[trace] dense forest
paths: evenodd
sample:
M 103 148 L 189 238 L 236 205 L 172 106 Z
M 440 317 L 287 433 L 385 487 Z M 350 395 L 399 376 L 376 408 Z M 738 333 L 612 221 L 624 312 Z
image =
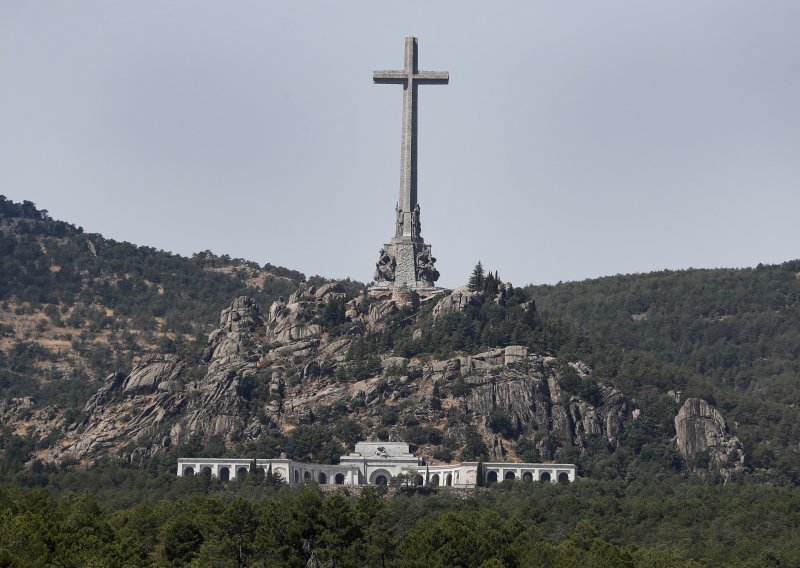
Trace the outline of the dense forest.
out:
M 737 427 L 737 433 L 747 448 L 751 465 L 755 471 L 779 467 L 794 484 L 800 483 L 799 447 L 800 430 L 800 262 L 796 260 L 777 265 L 761 265 L 752 269 L 730 269 L 667 271 L 648 274 L 622 275 L 552 286 L 530 286 L 525 290 L 536 298 L 537 305 L 542 312 L 582 327 L 587 344 L 596 344 L 599 338 L 612 349 L 593 350 L 597 354 L 589 357 L 602 370 L 609 353 L 618 352 L 672 366 L 675 376 L 691 379 L 690 388 L 675 380 L 670 388 L 713 401 Z
M 690 367 L 716 384 L 729 386 L 738 391 L 755 393 L 788 404 L 800 404 L 800 385 L 796 380 L 800 370 L 800 261 L 796 260 L 778 265 L 761 265 L 752 269 L 695 269 L 615 276 L 552 286 L 533 286 L 526 288 L 537 300 L 540 309 L 594 330 L 606 340 L 621 347 L 655 353 L 665 361 Z
M 208 477 L 178 478 L 165 472 L 159 477 L 105 463 L 83 472 L 29 474 L 30 481 L 50 476 L 50 489 L 0 489 L 0 566 L 360 566 L 591 567 L 796 566 L 800 561 L 800 494 L 797 490 L 763 485 L 710 485 L 664 477 L 657 483 L 585 480 L 567 486 L 530 482 L 508 482 L 476 491 L 465 499 L 444 488 L 431 492 L 401 487 L 365 488 L 357 496 L 339 492 L 325 494 L 314 484 L 294 488 L 256 476 L 225 483 Z

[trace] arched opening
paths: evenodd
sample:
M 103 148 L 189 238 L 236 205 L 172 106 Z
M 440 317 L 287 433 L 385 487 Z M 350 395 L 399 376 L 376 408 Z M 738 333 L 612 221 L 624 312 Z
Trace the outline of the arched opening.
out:
M 369 477 L 368 483 L 374 485 L 388 485 L 391 479 L 391 474 L 387 470 L 383 469 L 379 469 L 372 472 Z
M 193 467 L 189 466 L 184 468 L 183 472 L 183 476 L 188 477 L 193 477 L 195 472 Z
M 566 472 L 562 472 L 558 474 L 558 483 L 561 484 L 568 484 L 569 482 L 569 477 L 567 473 Z
M 294 475 L 294 481 L 297 483 L 299 483 L 300 479 L 300 475 L 299 470 L 295 470 Z
M 452 474 L 450 473 L 448 473 L 445 479 L 445 482 L 446 486 L 452 486 Z
M 540 475 L 540 481 L 544 482 L 548 482 L 551 481 L 551 476 L 549 472 L 542 472 Z
M 531 472 L 524 472 L 522 478 L 524 482 L 532 482 L 533 478 L 533 476 Z
M 513 471 L 509 471 L 505 473 L 504 478 L 506 480 L 514 480 L 516 477 L 515 473 Z
M 424 484 L 424 480 L 422 475 L 419 474 L 414 477 L 414 485 L 417 486 L 421 486 Z
M 236 477 L 238 481 L 242 481 L 247 477 L 248 473 L 248 468 L 243 466 L 241 466 L 237 469 L 236 473 Z
M 334 480 L 336 485 L 343 485 L 345 480 L 345 475 L 341 473 L 337 473 L 339 474 L 336 474 Z
M 318 475 L 318 480 L 319 484 L 327 484 L 327 477 L 325 473 L 321 472 Z
M 204 475 L 211 476 L 212 474 L 212 469 L 210 466 L 206 466 L 202 468 L 202 472 Z
M 489 471 L 487 475 L 487 482 L 490 483 L 496 483 L 498 478 L 497 476 L 497 472 L 495 471 Z
M 307 481 L 305 482 L 311 481 L 312 477 L 312 475 L 310 471 L 305 471 L 303 477 L 304 481 Z
M 220 480 L 224 481 L 228 481 L 230 478 L 230 471 L 228 467 L 221 467 L 219 470 L 219 476 Z
M 439 474 L 435 474 L 430 478 L 430 482 L 432 486 L 439 486 L 440 484 L 440 479 Z

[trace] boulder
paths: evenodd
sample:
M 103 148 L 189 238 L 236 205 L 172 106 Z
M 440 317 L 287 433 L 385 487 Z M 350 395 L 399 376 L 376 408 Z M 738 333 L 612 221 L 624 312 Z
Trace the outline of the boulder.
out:
M 489 369 L 493 367 L 502 366 L 505 362 L 505 358 L 503 349 L 496 349 L 481 353 L 480 353 L 471 357 L 473 362 L 472 367 L 476 369 Z
M 320 299 L 306 300 L 301 300 L 294 293 L 287 304 L 279 299 L 270 306 L 270 314 L 267 324 L 267 340 L 281 344 L 285 344 L 319 335 L 322 330 L 320 324 L 315 321 L 322 304 Z
M 727 473 L 744 469 L 744 448 L 738 438 L 730 434 L 726 420 L 711 404 L 701 398 L 687 398 L 675 418 L 676 439 L 677 449 L 684 459 L 690 462 L 700 459 L 703 464 L 707 461 L 709 469 Z
M 392 367 L 402 368 L 408 365 L 409 360 L 407 358 L 403 357 L 387 356 L 389 357 L 384 357 L 381 361 L 381 366 L 384 370 L 388 369 Z
M 450 359 L 451 360 L 433 362 L 430 366 L 430 372 L 434 379 L 451 380 L 461 376 L 461 362 L 460 358 Z
M 314 291 L 313 295 L 317 298 L 327 301 L 335 299 L 340 299 L 346 297 L 346 292 L 340 283 L 336 282 L 323 284 L 322 286 Z
M 454 290 L 449 294 L 442 298 L 434 307 L 432 311 L 434 319 L 444 314 L 453 312 L 464 311 L 469 305 L 480 305 L 482 302 L 482 296 L 477 292 L 473 292 L 465 287 L 461 287 Z
M 127 395 L 154 393 L 158 388 L 160 383 L 176 382 L 177 378 L 184 367 L 184 362 L 176 355 L 152 354 L 143 356 L 138 360 L 130 374 L 122 385 L 122 392 Z
M 255 300 L 247 296 L 240 296 L 233 301 L 230 307 L 221 312 L 220 321 L 220 329 L 229 332 L 241 332 L 245 331 L 252 332 L 263 325 L 260 309 Z
M 528 347 L 524 346 L 512 345 L 514 346 L 508 346 L 504 348 L 504 364 L 508 365 L 514 363 L 523 361 L 528 358 Z
M 372 331 L 380 330 L 383 326 L 383 320 L 390 316 L 399 312 L 399 308 L 395 302 L 391 300 L 381 300 L 370 305 L 366 320 L 368 329 Z

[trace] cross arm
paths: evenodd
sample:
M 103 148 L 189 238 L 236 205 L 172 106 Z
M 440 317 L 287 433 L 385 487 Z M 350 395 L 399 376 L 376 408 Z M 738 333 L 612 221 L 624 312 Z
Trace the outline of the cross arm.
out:
M 403 70 L 389 70 L 387 71 L 374 71 L 373 76 L 373 82 L 376 84 L 405 84 L 409 77 L 407 72 Z M 425 84 L 449 84 L 449 72 L 421 71 L 412 75 L 412 80 L 418 83 Z
M 373 75 L 373 82 L 376 84 L 403 84 L 407 81 L 408 77 L 407 73 L 402 70 L 395 71 L 375 71 Z
M 414 81 L 423 84 L 449 84 L 449 72 L 425 71 L 420 71 L 414 75 Z

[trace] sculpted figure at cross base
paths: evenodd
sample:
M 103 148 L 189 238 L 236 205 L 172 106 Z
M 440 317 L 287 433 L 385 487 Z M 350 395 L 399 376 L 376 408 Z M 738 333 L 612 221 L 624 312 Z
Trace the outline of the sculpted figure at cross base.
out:
M 437 281 L 440 275 L 434 266 L 436 259 L 431 256 L 430 250 L 424 248 L 417 256 L 416 260 L 417 276 L 418 280 L 422 281 L 429 282 L 431 285 Z
M 395 237 L 401 237 L 403 233 L 404 217 L 404 213 L 400 207 L 398 202 L 396 205 L 396 232 Z
M 417 203 L 413 211 L 412 216 L 412 237 L 416 239 L 421 239 L 420 209 L 420 205 Z
M 396 262 L 393 256 L 389 255 L 384 249 L 381 249 L 379 261 L 376 264 L 376 269 L 374 277 L 375 281 L 394 281 L 395 277 L 395 270 Z

